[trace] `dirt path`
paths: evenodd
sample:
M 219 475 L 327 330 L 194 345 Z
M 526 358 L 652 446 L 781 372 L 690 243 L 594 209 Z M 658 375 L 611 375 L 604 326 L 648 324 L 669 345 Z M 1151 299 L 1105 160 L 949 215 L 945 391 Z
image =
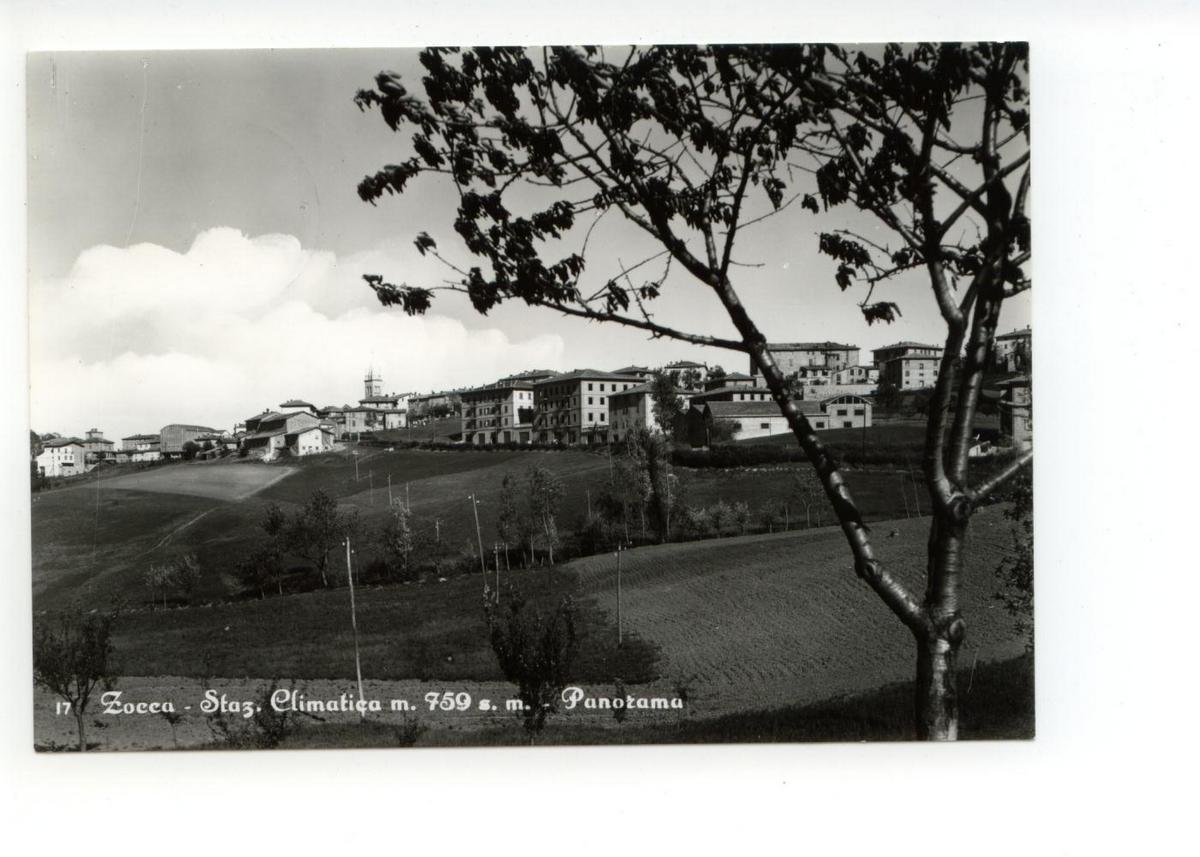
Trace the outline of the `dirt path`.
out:
M 138 556 L 144 556 L 163 546 L 168 542 L 176 535 L 197 522 L 210 513 L 214 509 L 207 509 L 194 516 L 171 530 L 162 539 Z

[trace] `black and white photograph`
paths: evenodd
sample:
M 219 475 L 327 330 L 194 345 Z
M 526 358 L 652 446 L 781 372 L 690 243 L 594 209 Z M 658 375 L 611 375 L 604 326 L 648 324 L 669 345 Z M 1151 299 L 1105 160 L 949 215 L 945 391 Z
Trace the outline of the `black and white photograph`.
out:
M 32 565 L 35 748 L 46 751 L 1023 739 L 1034 737 L 1031 55 L 1022 42 L 496 47 L 341 50 L 32 53 L 28 58 Z
M 13 853 L 224 854 L 859 854 L 1174 854 L 1188 851 L 1198 693 L 1190 660 L 1199 592 L 1192 566 L 1196 473 L 1188 382 L 1200 309 L 1192 271 L 1200 105 L 1194 58 L 1200 11 L 1194 0 L 1084 4 L 684 2 L 413 2 L 0 0 L 0 269 L 6 436 L 1 505 L 0 820 Z

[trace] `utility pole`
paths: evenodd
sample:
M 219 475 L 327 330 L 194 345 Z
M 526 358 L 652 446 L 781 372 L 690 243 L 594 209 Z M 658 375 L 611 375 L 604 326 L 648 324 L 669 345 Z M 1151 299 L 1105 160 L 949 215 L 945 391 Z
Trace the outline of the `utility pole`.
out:
M 616 553 L 617 559 L 617 607 L 618 647 L 621 646 L 623 633 L 622 598 L 621 560 L 622 554 L 625 549 L 624 545 L 618 544 Z
M 477 533 L 477 537 L 481 567 L 481 572 L 486 575 L 486 569 L 479 520 L 477 507 L 479 502 L 473 492 L 469 497 L 472 503 L 475 523 Z
M 358 451 L 356 450 L 351 453 L 354 457 L 355 471 L 355 482 L 359 482 L 358 457 Z
M 440 546 L 440 519 L 435 517 L 435 542 Z
M 919 500 L 919 490 L 915 476 L 910 466 L 908 469 L 908 474 L 914 487 L 914 502 L 916 514 L 919 518 L 921 514 Z
M 369 469 L 369 505 L 373 506 L 373 471 Z
M 590 488 L 586 488 L 585 491 L 586 491 L 587 515 L 586 519 L 589 523 L 592 518 L 592 513 L 590 495 Z
M 494 556 L 495 578 L 495 584 L 496 602 L 499 603 L 500 581 L 500 575 L 499 552 L 500 547 L 499 543 L 494 543 L 493 548 Z
M 359 696 L 360 702 L 365 699 L 364 695 L 362 677 L 359 640 L 356 621 L 356 611 L 353 576 L 351 562 L 351 546 L 349 537 L 346 537 L 346 564 L 350 596 L 351 616 L 354 644 L 356 671 Z M 360 709 L 360 719 L 365 720 L 365 709 Z
M 391 478 L 388 472 L 387 477 L 388 504 L 389 509 L 391 508 L 393 499 L 392 497 L 391 484 Z
M 406 511 L 411 512 L 411 508 L 409 488 L 409 484 L 407 481 L 405 484 L 405 505 Z

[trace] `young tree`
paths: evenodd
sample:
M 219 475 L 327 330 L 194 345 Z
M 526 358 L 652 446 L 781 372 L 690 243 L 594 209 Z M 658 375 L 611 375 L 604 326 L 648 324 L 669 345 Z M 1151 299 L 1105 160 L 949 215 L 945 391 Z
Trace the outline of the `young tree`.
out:
M 151 605 L 153 610 L 160 593 L 163 609 L 167 607 L 166 595 L 171 583 L 172 570 L 170 564 L 152 564 L 143 575 L 143 581 L 150 591 L 151 597 Z
M 958 719 L 955 665 L 965 631 L 958 595 L 967 529 L 978 499 L 1030 462 L 1027 452 L 982 484 L 971 484 L 967 455 L 980 388 L 1002 304 L 1031 287 L 1023 268 L 1030 256 L 1027 46 L 1022 44 L 926 44 L 850 50 L 828 45 L 631 47 L 611 56 L 599 48 L 425 50 L 424 98 L 411 94 L 397 75 L 384 72 L 355 98 L 361 109 L 377 108 L 391 129 L 411 128 L 404 157 L 361 181 L 358 194 L 368 202 L 403 191 L 422 173 L 445 175 L 459 205 L 453 229 L 479 263 L 468 268 L 446 258 L 428 231 L 416 236 L 416 247 L 448 264 L 458 278 L 442 286 L 394 285 L 375 273 L 364 278 L 383 303 L 422 314 L 438 289 L 465 293 L 480 313 L 512 298 L 578 318 L 622 324 L 661 337 L 748 353 L 817 474 L 848 543 L 857 573 L 913 633 L 917 649 L 916 725 L 919 738 L 955 739 Z M 872 224 L 856 231 L 836 225 L 821 233 L 818 249 L 836 262 L 835 283 L 844 291 L 859 282 L 866 292 L 859 303 L 867 323 L 895 320 L 897 302 L 875 299 L 875 291 L 895 277 L 923 276 L 948 330 L 928 421 L 924 465 L 933 509 L 925 595 L 921 599 L 883 567 L 839 467 L 789 396 L 785 381 L 734 281 L 735 246 L 754 224 L 788 210 L 798 199 L 801 207 L 829 220 L 845 205 Z M 575 229 L 577 220 L 599 218 L 613 211 L 657 245 L 657 253 L 584 284 L 587 236 Z M 737 338 L 672 327 L 646 308 L 665 288 L 672 263 L 726 312 Z M 636 285 L 630 274 L 661 258 L 668 268 Z M 580 248 L 557 258 L 548 255 L 578 236 Z
M 502 480 L 496 526 L 497 535 L 505 550 L 506 564 L 509 546 L 522 544 L 522 534 L 521 517 L 516 494 L 516 485 L 512 474 L 506 473 Z
M 352 512 L 343 513 L 338 510 L 337 503 L 323 490 L 318 489 L 312 493 L 303 508 L 297 512 L 287 527 L 286 541 L 292 552 L 314 564 L 324 587 L 329 587 L 328 572 L 330 554 L 346 537 L 357 529 L 357 514 Z
M 406 580 L 410 579 L 410 559 L 415 547 L 415 538 L 411 520 L 411 514 L 400 498 L 396 498 L 393 502 L 388 519 L 384 525 L 380 537 L 381 543 L 388 558 L 388 567 L 400 566 L 402 579 Z
M 684 414 L 684 404 L 676 386 L 670 375 L 657 371 L 651 378 L 651 392 L 652 414 L 655 424 L 662 433 L 668 437 L 673 437 L 677 422 Z
M 257 592 L 260 599 L 264 598 L 266 590 L 274 586 L 282 596 L 282 579 L 284 572 L 280 553 L 266 545 L 254 549 L 247 557 L 236 564 L 234 574 L 243 587 Z
M 554 565 L 554 549 L 558 542 L 557 509 L 562 497 L 562 485 L 551 471 L 543 467 L 535 467 L 529 469 L 529 517 L 532 522 L 530 548 L 532 554 L 534 548 L 533 537 L 540 535 L 545 538 L 550 564 Z
M 79 751 L 87 751 L 85 722 L 88 706 L 95 688 L 102 685 L 108 691 L 114 684 L 111 635 L 114 619 L 112 615 L 99 613 L 65 612 L 38 621 L 35 626 L 33 655 L 34 681 L 59 697 L 67 704 L 76 721 Z
M 520 714 L 531 745 L 544 725 L 547 716 L 556 711 L 562 690 L 570 679 L 570 671 L 577 652 L 577 641 L 573 603 L 566 598 L 553 609 L 540 608 L 519 593 L 515 593 L 502 605 L 487 597 L 484 602 L 492 647 L 501 670 L 507 679 L 517 685 L 519 698 L 523 705 Z
M 659 541 L 665 543 L 670 537 L 672 508 L 678 503 L 677 483 L 671 470 L 669 443 L 665 437 L 642 427 L 630 433 L 626 445 L 629 457 L 642 474 L 640 483 L 647 490 L 643 500 L 652 510 L 655 526 L 659 535 Z

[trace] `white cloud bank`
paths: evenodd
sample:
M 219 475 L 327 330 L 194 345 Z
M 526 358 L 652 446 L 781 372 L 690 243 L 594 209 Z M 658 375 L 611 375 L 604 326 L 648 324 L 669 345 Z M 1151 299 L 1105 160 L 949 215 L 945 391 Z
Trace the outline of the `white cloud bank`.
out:
M 383 375 L 385 390 L 397 392 L 484 383 L 508 372 L 560 365 L 565 345 L 559 335 L 543 334 L 515 343 L 498 329 L 470 330 L 457 320 L 432 315 L 415 319 L 379 305 L 361 280 L 361 273 L 402 271 L 402 262 L 379 251 L 339 260 L 330 252 L 307 250 L 292 236 L 272 235 L 250 238 L 231 228 L 214 228 L 200 234 L 185 254 L 147 243 L 123 249 L 104 246 L 84 251 L 65 280 L 35 284 L 30 294 L 31 418 L 33 430 L 77 434 L 97 425 L 111 440 L 178 421 L 228 428 L 246 416 L 297 396 L 319 405 L 357 401 L 368 364 Z

